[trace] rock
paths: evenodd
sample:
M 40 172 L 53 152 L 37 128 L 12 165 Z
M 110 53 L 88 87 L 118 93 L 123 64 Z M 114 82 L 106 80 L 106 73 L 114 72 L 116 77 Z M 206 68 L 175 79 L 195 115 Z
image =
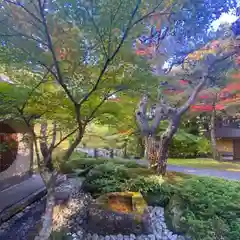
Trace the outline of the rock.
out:
M 110 236 L 108 235 L 106 236 L 105 236 L 104 240 L 111 240 Z
M 176 195 L 175 195 L 170 199 L 169 203 L 165 209 L 165 219 L 168 226 L 171 231 L 175 232 L 180 233 L 184 231 L 185 227 L 181 222 L 181 218 L 185 209 L 183 200 Z
M 165 222 L 161 222 L 161 225 L 163 229 L 167 229 L 166 223 Z
M 89 232 L 86 237 L 87 240 L 91 240 L 92 238 L 92 236 Z
M 167 239 L 171 239 L 172 236 L 172 232 L 168 231 L 169 232 L 165 235 L 169 238 Z
M 137 237 L 133 234 L 130 234 L 130 240 L 135 240 L 136 238 Z
M 123 240 L 124 238 L 125 237 L 121 234 L 118 234 L 117 236 L 117 240 Z
M 97 234 L 93 234 L 92 236 L 92 240 L 99 240 L 99 236 Z
M 144 240 L 144 235 L 138 235 L 137 238 L 137 240 Z
M 124 240 L 130 240 L 130 237 L 127 235 L 125 235 L 124 238 Z
M 72 194 L 68 191 L 58 191 L 56 192 L 55 193 L 55 201 L 57 205 L 60 204 L 67 204 L 68 200 L 69 202 L 70 194 Z
M 130 235 L 131 233 L 136 234 L 146 233 L 147 235 L 150 231 L 151 227 L 149 213 L 147 209 L 147 206 L 145 201 L 140 193 L 124 192 L 122 193 L 111 193 L 103 195 L 96 200 L 96 202 L 91 204 L 88 208 L 88 221 L 83 225 L 86 230 L 93 233 L 103 234 L 119 234 Z
M 73 233 L 72 236 L 73 238 L 77 238 L 77 234 L 75 233 Z
M 148 234 L 148 239 L 151 240 L 155 240 L 156 239 L 155 235 L 151 234 L 149 236 Z
M 177 240 L 178 236 L 179 235 L 173 234 L 175 235 L 172 235 L 170 239 L 173 240 Z
M 80 236 L 83 235 L 83 231 L 81 230 L 80 230 L 76 233 Z

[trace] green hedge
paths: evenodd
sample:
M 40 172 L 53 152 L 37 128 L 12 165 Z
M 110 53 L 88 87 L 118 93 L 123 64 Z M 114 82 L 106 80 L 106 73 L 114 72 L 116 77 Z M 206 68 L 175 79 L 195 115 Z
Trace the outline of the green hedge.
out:
M 173 217 L 170 210 L 168 213 L 169 206 L 173 208 L 170 204 L 174 202 L 172 199 L 177 196 L 176 200 L 174 204 L 179 204 L 183 209 L 178 223 L 181 229 L 176 231 L 184 234 L 195 240 L 216 240 L 220 239 L 227 240 L 233 240 L 240 239 L 240 183 L 237 182 L 208 177 L 203 177 L 189 176 L 182 178 L 182 174 L 177 182 L 173 179 L 168 178 L 165 182 L 159 177 L 154 175 L 151 171 L 145 168 L 138 167 L 134 168 L 129 168 L 122 163 L 114 163 L 110 161 L 95 165 L 86 177 L 83 186 L 85 190 L 91 192 L 94 196 L 98 196 L 103 193 L 119 191 L 139 191 L 143 194 L 149 205 L 155 205 L 165 207 L 165 214 L 169 228 L 175 230 L 172 225 Z M 88 167 L 90 163 L 83 165 Z

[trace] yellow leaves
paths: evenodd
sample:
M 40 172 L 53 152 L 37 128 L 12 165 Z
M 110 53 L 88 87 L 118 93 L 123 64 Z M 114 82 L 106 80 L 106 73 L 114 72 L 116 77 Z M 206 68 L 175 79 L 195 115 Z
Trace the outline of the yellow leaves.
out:
M 201 49 L 203 50 L 199 50 L 192 53 L 188 55 L 186 59 L 189 60 L 201 60 L 207 55 L 211 54 L 215 54 L 216 52 L 216 50 L 214 49 Z
M 177 3 L 177 0 L 165 0 L 164 3 L 165 8 L 169 8 L 173 6 L 176 1 Z

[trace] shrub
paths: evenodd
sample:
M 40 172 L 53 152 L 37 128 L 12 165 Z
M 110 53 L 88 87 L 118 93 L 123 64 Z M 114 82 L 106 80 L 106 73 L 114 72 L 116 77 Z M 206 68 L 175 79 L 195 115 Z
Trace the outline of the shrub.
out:
M 121 161 L 117 161 L 117 163 L 122 164 L 126 167 L 129 168 L 139 168 L 139 164 L 134 161 L 130 162 L 132 161 L 126 162 L 122 161 L 121 163 Z
M 224 239 L 229 240 L 233 240 L 240 236 L 240 226 L 239 222 L 240 210 L 240 186 L 238 182 L 229 181 L 208 177 L 193 177 L 173 186 L 173 191 L 179 198 L 183 202 L 185 207 L 181 217 L 181 225 L 188 226 L 185 230 L 185 233 L 193 239 L 212 240 Z M 166 216 L 171 218 L 172 216 Z
M 103 193 L 119 191 L 123 190 L 122 189 L 122 185 L 128 178 L 129 180 L 129 176 L 127 172 L 127 168 L 124 167 L 126 166 L 116 164 L 112 162 L 108 162 L 108 163 L 99 165 L 94 167 L 89 173 L 86 177 L 86 178 L 83 184 L 83 189 L 90 192 L 95 195 L 97 195 Z

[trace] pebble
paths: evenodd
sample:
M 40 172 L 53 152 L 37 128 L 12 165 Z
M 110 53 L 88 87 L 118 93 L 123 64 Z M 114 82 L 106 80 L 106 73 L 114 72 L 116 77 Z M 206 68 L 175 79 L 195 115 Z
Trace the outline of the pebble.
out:
M 118 240 L 124 240 L 124 236 L 122 234 L 118 234 L 117 237 Z M 133 235 L 132 233 L 131 235 Z

